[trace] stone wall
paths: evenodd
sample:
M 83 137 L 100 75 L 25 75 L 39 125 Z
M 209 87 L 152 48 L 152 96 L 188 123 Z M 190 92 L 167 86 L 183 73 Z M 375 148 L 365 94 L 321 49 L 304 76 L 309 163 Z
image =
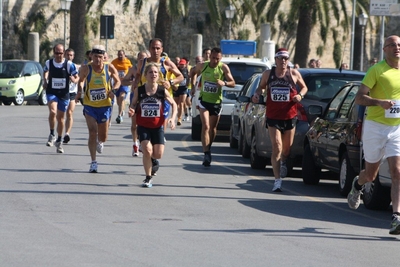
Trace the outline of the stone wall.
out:
M 46 19 L 46 33 L 41 36 L 41 42 L 47 38 L 51 44 L 63 43 L 64 25 L 64 13 L 59 11 L 60 5 L 59 0 L 13 0 L 7 1 L 3 0 L 3 58 L 26 58 L 21 40 L 17 34 L 24 24 L 30 26 L 30 30 L 35 29 L 28 17 L 42 11 Z M 108 0 L 102 11 L 103 15 L 115 15 L 115 39 L 105 41 L 100 39 L 99 35 L 95 36 L 89 31 L 89 39 L 90 45 L 99 44 L 107 45 L 107 50 L 111 56 L 115 57 L 119 49 L 125 50 L 128 56 L 133 57 L 141 50 L 147 48 L 147 42 L 153 37 L 158 4 L 157 0 L 144 1 L 144 5 L 140 14 L 136 15 L 133 11 L 133 5 L 135 1 L 131 1 L 128 12 L 123 13 L 121 4 L 113 0 Z M 218 47 L 220 39 L 225 39 L 228 27 L 227 22 L 219 29 L 207 25 L 206 19 L 208 11 L 204 0 L 191 0 L 188 19 L 174 18 L 171 47 L 169 52 L 170 57 L 190 55 L 190 37 L 202 30 L 203 36 L 203 46 Z M 377 30 L 371 30 L 367 28 L 366 41 L 366 61 L 378 54 L 377 47 Z M 239 30 L 249 29 L 251 33 L 250 40 L 256 40 L 259 36 L 259 32 L 255 32 L 251 20 L 247 18 L 234 27 L 232 37 L 236 37 Z M 332 56 L 333 50 L 333 41 L 331 35 L 330 39 L 325 46 L 322 58 L 323 67 L 335 67 Z M 279 46 L 286 46 L 293 52 L 294 36 L 284 36 L 278 33 L 272 39 Z M 317 58 L 316 49 L 321 43 L 317 27 L 312 34 L 312 40 L 309 58 Z M 350 29 L 348 33 L 339 32 L 339 37 L 347 45 L 344 54 L 344 61 L 349 61 L 350 53 Z M 96 11 L 97 7 L 93 6 L 88 14 L 92 19 L 100 16 Z M 392 19 L 388 27 L 391 31 L 396 31 L 400 27 Z M 281 9 L 288 9 L 290 0 L 286 0 Z M 69 36 L 69 17 L 67 13 L 67 36 Z M 351 10 L 346 11 L 351 15 Z

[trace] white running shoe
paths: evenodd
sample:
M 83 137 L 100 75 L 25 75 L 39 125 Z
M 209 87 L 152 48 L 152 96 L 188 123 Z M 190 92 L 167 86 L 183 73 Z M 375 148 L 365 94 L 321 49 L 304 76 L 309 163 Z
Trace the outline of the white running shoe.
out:
M 95 161 L 91 163 L 89 171 L 91 173 L 97 173 L 97 171 L 98 165 L 96 161 Z
M 281 190 L 282 184 L 282 179 L 275 179 L 274 185 L 272 191 L 275 192 L 282 192 L 282 188 Z
M 64 153 L 64 152 L 61 141 L 60 142 L 56 142 L 55 144 L 56 148 L 56 152 L 59 153 Z
M 144 181 L 143 179 L 143 183 L 142 186 L 145 187 L 149 188 L 152 187 L 152 179 L 149 175 Z
M 100 142 L 98 142 L 97 145 L 96 149 L 99 154 L 102 154 L 103 152 L 104 147 L 104 143 Z
M 48 138 L 48 140 L 46 144 L 46 146 L 52 147 L 54 144 L 56 140 L 56 137 L 54 135 L 50 134 Z
M 137 144 L 134 144 L 133 147 L 132 152 L 132 156 L 134 157 L 138 157 L 139 155 L 139 148 Z

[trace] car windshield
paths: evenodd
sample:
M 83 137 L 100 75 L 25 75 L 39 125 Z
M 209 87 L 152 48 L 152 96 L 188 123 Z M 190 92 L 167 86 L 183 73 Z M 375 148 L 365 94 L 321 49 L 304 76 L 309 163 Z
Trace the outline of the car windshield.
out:
M 0 78 L 15 78 L 20 77 L 24 64 L 21 62 L 0 62 Z
M 362 80 L 363 76 L 353 75 L 355 76 L 345 76 L 319 75 L 317 76 L 309 76 L 305 78 L 305 83 L 307 84 L 308 90 L 307 94 L 306 94 L 305 98 L 309 99 L 318 100 L 324 102 L 329 102 L 332 98 L 339 90 L 341 88 L 348 82 L 354 81 L 358 81 Z
M 266 68 L 266 66 L 254 65 L 232 62 L 227 64 L 229 67 L 236 84 L 238 84 L 242 85 L 255 73 L 262 73 Z

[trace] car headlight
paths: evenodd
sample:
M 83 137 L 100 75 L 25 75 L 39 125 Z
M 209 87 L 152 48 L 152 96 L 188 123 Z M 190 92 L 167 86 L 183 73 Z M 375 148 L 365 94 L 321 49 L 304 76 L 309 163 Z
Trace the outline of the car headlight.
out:
M 12 79 L 14 80 L 10 80 L 8 83 L 8 85 L 12 85 L 16 83 L 16 79 Z

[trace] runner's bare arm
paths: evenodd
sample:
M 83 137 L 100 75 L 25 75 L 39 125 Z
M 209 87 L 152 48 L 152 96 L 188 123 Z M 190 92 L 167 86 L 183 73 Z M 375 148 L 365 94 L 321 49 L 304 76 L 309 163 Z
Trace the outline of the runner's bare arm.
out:
M 252 101 L 255 103 L 259 103 L 259 97 L 267 87 L 267 83 L 270 75 L 271 70 L 265 70 L 262 75 L 261 80 L 258 87 L 253 96 Z
M 128 113 L 129 117 L 133 117 L 131 116 L 135 115 L 137 102 L 138 102 L 138 88 L 136 87 L 133 92 L 133 97 L 132 101 L 129 106 L 129 110 Z
M 175 124 L 177 113 L 177 105 L 173 98 L 172 97 L 167 89 L 165 89 L 165 99 L 171 104 L 172 110 L 172 114 L 168 121 L 168 122 L 170 125 L 171 129 L 173 129 L 175 128 Z
M 184 78 L 182 74 L 175 64 L 170 59 L 166 59 L 164 62 L 164 64 L 167 70 L 175 75 L 175 78 L 171 80 L 174 83 L 172 84 L 176 84 L 176 85 L 183 81 Z

